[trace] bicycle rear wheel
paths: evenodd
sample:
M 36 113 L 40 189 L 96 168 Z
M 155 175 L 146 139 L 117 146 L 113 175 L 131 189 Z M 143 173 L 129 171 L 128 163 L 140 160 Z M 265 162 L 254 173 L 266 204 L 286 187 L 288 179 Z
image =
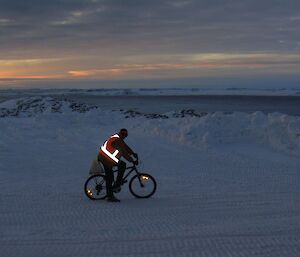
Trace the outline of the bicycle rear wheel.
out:
M 90 177 L 89 177 L 85 183 L 84 188 L 85 193 L 88 198 L 92 200 L 101 200 L 105 198 L 106 196 L 106 183 L 105 176 L 103 175 L 94 175 Z
M 155 193 L 157 185 L 155 180 L 150 174 L 144 173 L 140 173 L 134 176 L 133 176 L 129 183 L 129 189 L 132 195 L 133 195 L 138 198 L 148 198 L 152 196 Z

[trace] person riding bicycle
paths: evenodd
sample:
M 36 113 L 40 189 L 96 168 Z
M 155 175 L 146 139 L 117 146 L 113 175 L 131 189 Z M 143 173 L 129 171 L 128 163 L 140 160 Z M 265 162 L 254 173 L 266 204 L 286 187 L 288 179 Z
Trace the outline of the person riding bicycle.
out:
M 128 129 L 122 128 L 119 132 L 113 135 L 103 143 L 98 154 L 98 159 L 103 165 L 105 169 L 106 183 L 107 196 L 107 200 L 113 202 L 119 202 L 120 200 L 115 197 L 112 190 L 119 188 L 122 184 L 123 180 L 123 176 L 126 168 L 126 163 L 120 159 L 123 157 L 128 161 L 131 162 L 135 165 L 138 165 L 138 155 L 123 141 L 128 135 Z M 114 177 L 112 169 L 114 166 L 118 166 L 118 172 L 116 181 L 113 186 Z M 131 156 L 131 155 L 137 159 L 135 161 Z

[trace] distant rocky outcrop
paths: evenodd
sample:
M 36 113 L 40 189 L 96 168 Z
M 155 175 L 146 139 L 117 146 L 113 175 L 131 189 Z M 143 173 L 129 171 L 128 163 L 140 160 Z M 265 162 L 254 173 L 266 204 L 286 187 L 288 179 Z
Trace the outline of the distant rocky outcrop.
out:
M 163 114 L 149 113 L 144 113 L 133 110 L 120 110 L 125 116 L 125 118 L 129 118 L 144 117 L 150 119 L 155 119 L 159 118 L 161 119 L 165 119 L 169 118 L 168 116 Z
M 183 110 L 176 112 L 175 111 L 172 115 L 172 117 L 176 118 L 191 117 L 202 117 L 208 114 L 205 112 L 200 112 L 200 113 L 195 111 L 194 109 L 183 109 Z
M 0 118 L 9 117 L 32 117 L 39 114 L 46 113 L 61 113 L 70 112 L 85 113 L 91 111 L 89 110 L 100 108 L 101 106 L 90 105 L 62 97 L 36 96 L 38 97 L 25 97 L 0 103 Z M 208 113 L 202 112 L 198 112 L 192 109 L 186 109 L 174 112 L 170 112 L 166 114 L 152 113 L 145 113 L 135 110 L 130 109 L 128 110 L 120 109 L 122 110 L 116 110 L 123 114 L 125 118 L 132 118 L 143 117 L 147 119 L 164 119 L 173 118 L 196 117 L 203 117 Z
M 79 103 L 65 99 L 61 99 L 50 97 L 29 97 L 25 98 L 21 98 L 16 100 L 10 100 L 1 104 L 0 105 L 0 117 L 31 117 L 43 113 L 47 112 L 54 113 L 63 113 L 67 109 L 73 112 L 77 112 L 82 113 L 89 111 L 92 109 L 97 108 L 96 106 L 89 106 L 83 103 Z

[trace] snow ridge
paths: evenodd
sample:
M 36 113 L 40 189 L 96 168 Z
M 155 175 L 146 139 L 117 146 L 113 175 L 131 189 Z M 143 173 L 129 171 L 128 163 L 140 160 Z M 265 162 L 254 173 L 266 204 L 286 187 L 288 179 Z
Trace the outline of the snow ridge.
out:
M 79 103 L 69 100 L 63 99 L 63 100 L 53 97 L 44 97 L 29 97 L 21 98 L 14 100 L 10 100 L 0 104 L 0 117 L 31 117 L 37 114 L 45 113 L 61 113 L 69 111 L 77 112 L 82 113 L 89 111 L 97 107 L 93 106 L 89 106 L 83 103 Z
M 250 114 L 237 112 L 226 114 L 219 112 L 214 113 L 209 113 L 201 117 L 187 117 L 180 119 L 173 118 L 165 120 L 147 120 L 140 122 L 136 125 L 139 129 L 147 133 L 162 137 L 181 144 L 188 145 L 198 148 L 208 147 L 212 146 L 217 147 L 233 144 L 248 145 L 257 145 L 270 147 L 277 151 L 283 151 L 287 153 L 291 153 L 300 154 L 300 119 L 296 117 L 277 113 L 271 113 L 267 115 L 261 112 L 257 112 Z
M 101 122 L 107 122 L 112 119 L 120 120 L 124 120 L 125 126 L 133 129 L 138 132 L 150 134 L 161 137 L 180 144 L 188 145 L 199 148 L 232 144 L 242 144 L 246 145 L 253 144 L 270 147 L 277 151 L 282 151 L 299 155 L 300 153 L 300 118 L 279 113 L 273 113 L 265 114 L 261 112 L 257 112 L 249 114 L 240 112 L 227 113 L 219 112 L 211 113 L 197 112 L 191 109 L 162 114 L 150 113 L 144 113 L 133 110 L 121 110 L 105 112 L 97 106 L 91 106 L 83 103 L 79 103 L 65 99 L 60 99 L 53 97 L 28 97 L 15 100 L 10 100 L 0 104 L 0 117 L 34 117 L 38 115 L 48 114 L 59 114 L 64 115 L 63 119 L 67 121 L 70 114 L 74 116 L 85 113 L 86 123 L 94 124 L 95 117 L 101 117 Z M 62 118 L 57 118 L 61 122 Z
M 58 113 L 71 112 L 84 113 L 94 109 L 100 109 L 99 106 L 91 105 L 74 101 L 66 98 L 61 99 L 57 97 L 47 97 L 40 96 L 36 97 L 29 97 L 21 98 L 14 100 L 10 100 L 0 103 L 0 118 L 11 117 L 30 117 L 34 116 L 38 114 L 47 113 Z M 127 110 L 120 109 L 119 111 L 127 118 L 144 117 L 148 119 L 158 119 L 156 118 L 166 119 L 172 117 L 176 118 L 191 117 L 202 117 L 208 113 L 203 112 L 199 113 L 192 109 L 182 110 L 166 114 L 148 113 L 144 113 L 137 111 L 131 109 Z

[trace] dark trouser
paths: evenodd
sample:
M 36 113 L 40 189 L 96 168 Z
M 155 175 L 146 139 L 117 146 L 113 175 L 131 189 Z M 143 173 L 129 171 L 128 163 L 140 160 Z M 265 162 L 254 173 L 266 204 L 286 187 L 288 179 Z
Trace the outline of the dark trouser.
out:
M 126 163 L 122 161 L 119 161 L 118 166 L 117 164 L 118 169 L 118 173 L 115 185 L 115 187 L 117 187 L 121 186 L 123 177 L 125 172 L 126 167 Z
M 105 169 L 106 185 L 107 196 L 110 197 L 114 196 L 113 195 L 113 187 L 114 177 L 112 169 L 104 164 L 103 164 Z M 123 177 L 126 167 L 126 163 L 122 161 L 119 161 L 118 165 L 116 165 L 118 168 L 118 173 L 115 185 L 115 187 L 117 187 L 121 186 L 122 181 Z

